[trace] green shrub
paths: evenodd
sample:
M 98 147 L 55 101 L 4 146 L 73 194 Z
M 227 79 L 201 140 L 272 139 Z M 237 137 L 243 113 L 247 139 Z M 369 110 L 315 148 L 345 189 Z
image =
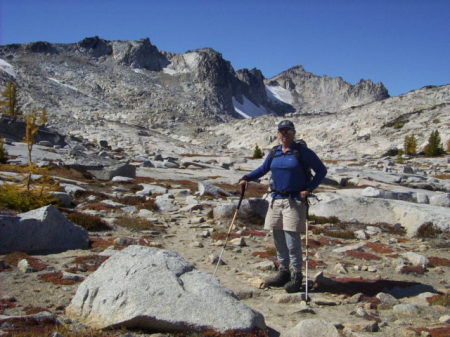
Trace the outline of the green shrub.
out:
M 410 136 L 406 136 L 404 142 L 404 153 L 408 155 L 415 155 L 417 152 L 417 141 L 415 136 L 414 134 Z
M 263 157 L 263 152 L 256 143 L 255 148 L 253 154 L 252 159 L 259 159 Z
M 439 156 L 445 153 L 438 130 L 434 130 L 436 131 L 432 131 L 430 136 L 428 140 L 428 144 L 425 146 L 424 151 L 426 156 L 432 157 Z
M 24 212 L 51 204 L 56 204 L 57 200 L 54 196 L 47 192 L 44 192 L 41 188 L 41 190 L 36 189 L 26 190 L 23 185 L 15 184 L 5 184 L 0 186 L 0 205 L 11 209 Z
M 4 147 L 4 142 L 2 138 L 0 138 L 0 163 L 3 164 L 7 163 L 8 158 L 8 154 L 5 148 Z
M 111 229 L 106 222 L 103 221 L 99 216 L 78 212 L 74 212 L 70 214 L 67 217 L 70 221 L 84 228 L 89 231 L 100 231 L 107 230 Z

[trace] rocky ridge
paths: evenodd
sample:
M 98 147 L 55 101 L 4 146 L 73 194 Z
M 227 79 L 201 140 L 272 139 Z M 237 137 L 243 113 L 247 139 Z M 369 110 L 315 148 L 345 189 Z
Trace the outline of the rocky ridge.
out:
M 387 92 L 383 85 L 366 81 L 353 86 L 339 78 L 335 79 L 311 75 L 303 71 L 289 70 L 272 79 L 265 79 L 259 69 L 243 69 L 235 71 L 230 62 L 225 60 L 217 51 L 207 48 L 190 51 L 180 54 L 160 51 L 147 39 L 136 41 L 106 41 L 95 36 L 72 44 L 53 44 L 41 42 L 0 46 L 0 84 L 10 80 L 16 82 L 19 88 L 21 102 L 26 106 L 47 107 L 53 124 L 65 133 L 76 130 L 77 119 L 88 123 L 93 120 L 123 122 L 144 127 L 160 127 L 190 125 L 191 129 L 199 126 L 228 121 L 238 118 L 268 114 L 283 114 L 289 112 L 308 113 L 318 111 L 337 111 L 349 105 L 358 105 L 386 98 Z M 321 92 L 317 96 L 312 92 Z

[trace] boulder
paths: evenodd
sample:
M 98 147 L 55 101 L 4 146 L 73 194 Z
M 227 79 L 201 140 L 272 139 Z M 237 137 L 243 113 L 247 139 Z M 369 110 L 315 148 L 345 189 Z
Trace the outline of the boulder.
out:
M 156 185 L 148 184 L 139 184 L 143 189 L 139 191 L 136 192 L 136 195 L 144 196 L 148 196 L 152 194 L 163 194 L 167 193 L 168 189 L 167 188 Z
M 73 196 L 70 194 L 66 192 L 60 192 L 56 191 L 51 194 L 56 198 L 59 205 L 65 207 L 70 207 L 72 206 Z
M 198 182 L 198 189 L 200 196 L 206 195 L 210 195 L 214 197 L 218 197 L 219 195 L 228 196 L 232 195 L 228 192 L 220 188 L 208 183 L 204 182 Z
M 268 201 L 264 199 L 255 198 L 251 199 L 245 199 L 242 201 L 238 216 L 241 219 L 251 219 L 255 217 L 264 218 L 267 212 L 268 206 Z M 227 219 L 233 217 L 235 211 L 238 203 L 227 203 L 218 206 L 213 209 L 213 215 L 215 219 Z
M 430 263 L 428 258 L 422 255 L 412 252 L 407 252 L 402 254 L 413 266 L 417 266 L 419 267 L 426 268 Z
M 211 329 L 222 332 L 229 330 L 250 330 L 256 328 L 265 329 L 264 317 L 241 302 L 234 293 L 220 285 L 217 279 L 210 275 L 197 269 L 174 252 L 148 247 L 132 245 L 114 254 L 82 282 L 66 311 L 67 316 L 97 329 L 122 326 L 128 328 L 137 328 L 162 331 L 200 331 L 206 329 Z
M 103 166 L 100 168 L 95 168 L 87 169 L 86 171 L 94 176 L 97 180 L 111 180 L 113 177 L 118 176 L 133 178 L 135 178 L 136 174 L 136 168 L 134 165 L 126 164 L 118 164 L 114 165 L 108 166 Z
M 1 241 L 0 250 L 0 254 L 5 254 L 16 251 L 20 251 L 28 253 L 57 253 L 72 249 L 87 249 L 89 244 L 88 232 L 80 226 L 74 224 L 66 219 L 64 215 L 51 205 L 24 213 L 19 214 L 15 216 L 0 214 L 0 235 Z
M 400 200 L 392 200 L 376 198 L 356 197 L 341 195 L 334 193 L 319 193 L 318 195 L 321 201 L 310 206 L 310 214 L 327 217 L 336 216 L 341 220 L 346 221 L 356 221 L 367 224 L 375 224 L 381 222 L 392 224 L 400 223 L 407 231 L 407 236 L 413 236 L 417 234 L 417 230 L 426 222 L 431 222 L 436 226 L 443 231 L 450 231 L 450 225 L 448 221 L 450 217 L 450 209 L 445 207 L 441 207 L 423 204 L 411 203 Z
M 440 193 L 434 195 L 429 198 L 429 203 L 432 205 L 446 207 L 450 207 L 450 193 Z
M 165 194 L 161 196 L 157 196 L 155 200 L 155 204 L 157 205 L 159 210 L 164 211 L 174 211 L 178 209 L 176 205 L 174 203 L 174 199 L 170 197 L 172 195 L 166 194 Z

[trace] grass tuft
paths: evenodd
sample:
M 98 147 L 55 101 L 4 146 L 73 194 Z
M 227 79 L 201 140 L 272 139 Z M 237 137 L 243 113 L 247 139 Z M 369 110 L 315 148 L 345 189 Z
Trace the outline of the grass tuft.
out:
M 122 216 L 115 219 L 114 224 L 128 229 L 137 231 L 148 230 L 160 230 L 162 226 L 157 226 L 152 222 L 146 219 L 139 217 L 126 216 Z
M 107 223 L 102 220 L 99 216 L 78 212 L 74 212 L 70 214 L 67 217 L 70 221 L 84 228 L 89 231 L 100 231 L 109 230 L 111 229 Z
M 450 294 L 444 294 L 440 295 L 437 295 L 430 297 L 427 298 L 427 300 L 430 304 L 431 305 L 439 305 L 450 308 Z
M 431 222 L 427 222 L 427 223 L 422 224 L 418 230 L 416 236 L 419 238 L 434 238 L 442 234 L 442 231 Z

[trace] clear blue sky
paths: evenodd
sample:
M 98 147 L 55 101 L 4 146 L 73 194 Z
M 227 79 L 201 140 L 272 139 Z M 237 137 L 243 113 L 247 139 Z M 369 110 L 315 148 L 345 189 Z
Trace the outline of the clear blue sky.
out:
M 96 35 L 108 40 L 133 40 L 149 37 L 152 43 L 162 50 L 180 53 L 203 47 L 210 47 L 222 53 L 224 58 L 230 61 L 235 69 L 255 67 L 261 69 L 265 77 L 271 77 L 295 65 L 303 65 L 306 70 L 318 75 L 339 76 L 354 84 L 362 78 L 384 83 L 392 96 L 428 85 L 450 84 L 450 0 L 210 0 L 10 0 L 0 0 L 0 44 L 21 43 L 36 41 L 71 43 Z

